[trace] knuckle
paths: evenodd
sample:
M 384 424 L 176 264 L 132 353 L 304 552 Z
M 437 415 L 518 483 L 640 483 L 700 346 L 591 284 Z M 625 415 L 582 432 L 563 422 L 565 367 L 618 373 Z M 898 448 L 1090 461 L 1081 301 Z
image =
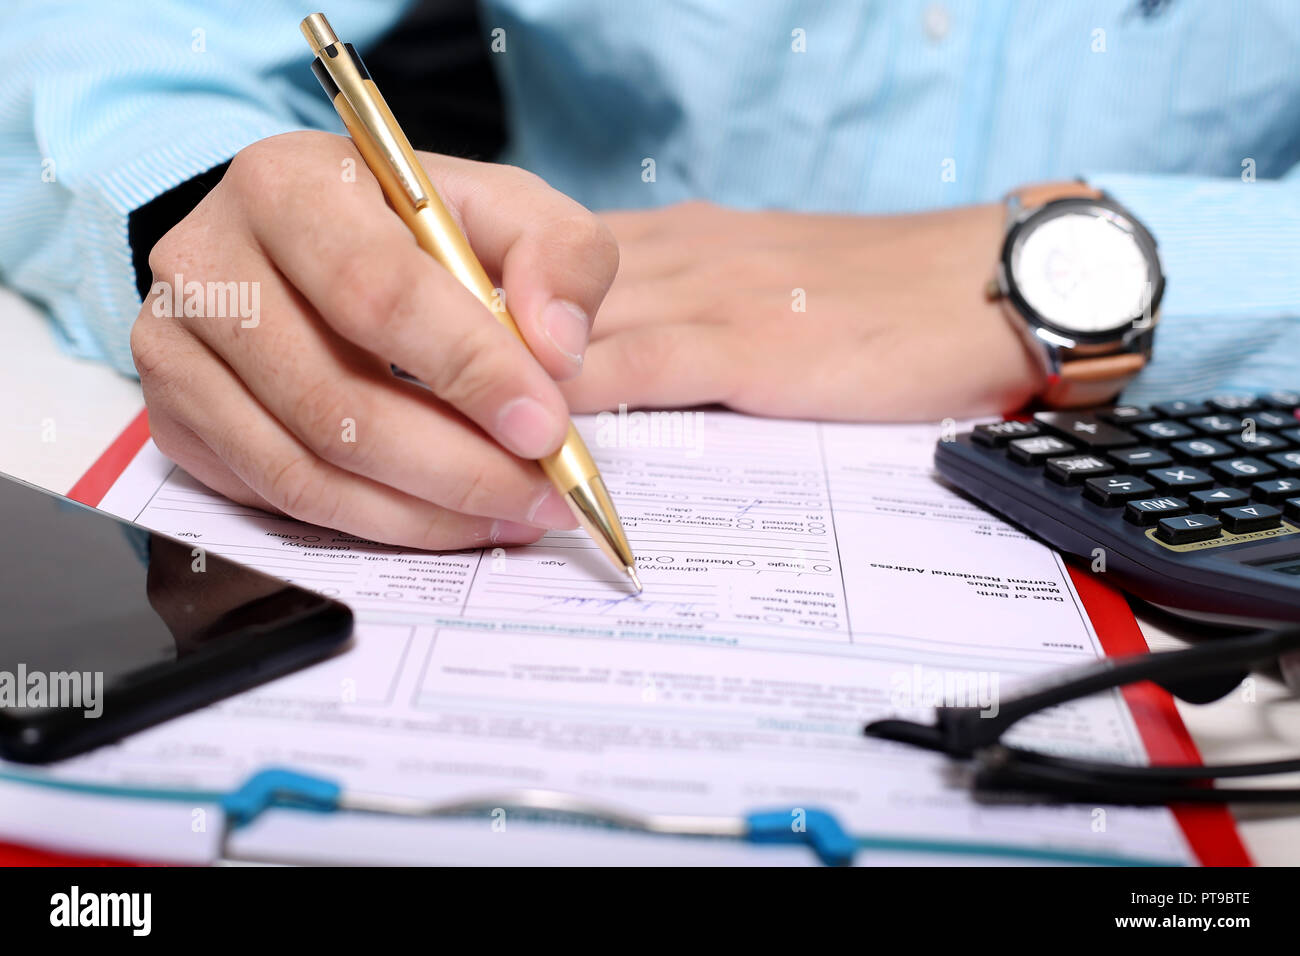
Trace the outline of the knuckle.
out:
M 277 195 L 277 183 L 286 176 L 285 161 L 291 159 L 292 153 L 305 151 L 312 145 L 304 141 L 307 135 L 300 133 L 288 133 L 257 140 L 235 154 L 221 179 L 221 183 L 228 183 L 238 194 L 255 196 L 261 203 Z
M 549 184 L 539 175 L 531 171 L 515 165 L 505 164 L 498 168 L 508 180 L 511 186 L 523 190 L 550 189 Z
M 582 214 L 561 219 L 552 224 L 549 230 L 549 244 L 555 248 L 574 254 L 595 274 L 607 273 L 612 276 L 617 268 L 619 260 L 618 244 L 608 226 L 594 215 Z
M 462 514 L 481 514 L 485 504 L 497 498 L 490 475 L 484 469 L 476 469 L 456 475 L 447 506 L 454 512 Z
M 436 507 L 431 509 L 418 537 L 419 545 L 422 549 L 433 550 L 443 550 L 481 543 L 460 539 L 449 526 L 452 512 Z
M 179 360 L 178 354 L 152 326 L 151 322 L 141 318 L 133 325 L 130 336 L 130 349 L 135 366 L 143 387 L 149 395 L 151 404 L 165 403 L 169 395 L 185 381 L 178 368 Z
M 150 436 L 158 450 L 167 458 L 185 469 L 187 465 L 183 444 L 178 439 L 177 429 L 164 424 L 162 415 L 152 415 L 150 419 Z
M 290 412 L 295 432 L 315 454 L 327 460 L 346 454 L 346 446 L 352 445 L 342 441 L 344 421 L 349 418 L 355 421 L 359 413 L 359 399 L 344 397 L 334 382 L 327 378 L 321 378 L 306 386 L 295 399 Z
M 133 324 L 129 338 L 129 347 L 138 372 L 143 380 L 156 375 L 165 360 L 165 355 L 143 314 L 143 309 L 141 315 Z
M 151 249 L 148 256 L 148 264 L 155 277 L 168 275 L 172 270 L 172 266 L 180 260 L 183 239 L 181 235 L 184 219 L 161 236 Z
M 501 359 L 482 343 L 481 337 L 475 336 L 473 340 L 463 339 L 456 347 L 445 352 L 430 385 L 437 396 L 461 409 L 483 404 L 488 395 L 500 388 L 500 383 L 518 378 L 507 374 L 501 367 Z
M 400 323 L 405 315 L 411 283 L 399 270 L 376 268 L 376 263 L 368 256 L 353 256 L 341 265 L 335 273 L 336 289 L 345 306 L 341 320 L 349 326 L 344 333 L 348 338 L 368 338 Z
M 634 344 L 630 342 L 624 344 L 624 357 L 628 380 L 633 381 L 644 381 L 653 379 L 662 374 L 664 368 L 672 368 L 677 349 L 677 339 L 665 329 L 662 334 L 640 337 Z
M 613 232 L 605 222 L 595 219 L 598 230 L 597 235 L 593 237 L 591 248 L 591 254 L 598 269 L 612 281 L 619 267 L 621 258 L 619 245 Z
M 305 192 L 317 195 L 338 180 L 334 158 L 346 156 L 351 148 L 345 137 L 319 131 L 292 131 L 259 140 L 243 148 L 231 159 L 217 190 L 231 190 L 246 209 L 255 204 L 260 208 L 270 205 L 290 210 L 300 202 Z
M 222 179 L 223 184 L 240 194 L 250 193 L 255 194 L 267 184 L 267 167 L 269 161 L 265 154 L 265 148 L 258 142 L 246 147 L 238 152 L 231 160 Z
M 269 502 L 284 513 L 298 519 L 324 525 L 331 524 L 338 513 L 339 499 L 326 475 L 317 462 L 306 456 L 294 456 L 280 466 L 270 480 L 266 497 Z
M 519 167 L 506 165 L 493 167 L 491 177 L 485 179 L 483 184 L 486 188 L 475 191 L 483 202 L 500 203 L 503 208 L 510 208 L 517 205 L 521 208 L 535 208 L 539 197 L 555 192 L 549 184 L 537 174 Z

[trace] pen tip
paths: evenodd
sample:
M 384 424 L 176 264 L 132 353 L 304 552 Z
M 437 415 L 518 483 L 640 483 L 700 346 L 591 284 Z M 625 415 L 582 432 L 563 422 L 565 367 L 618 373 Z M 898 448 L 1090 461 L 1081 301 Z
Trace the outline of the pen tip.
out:
M 634 567 L 630 565 L 626 567 L 626 571 L 630 578 L 635 588 L 635 592 L 639 595 L 643 591 L 643 587 L 641 583 Z

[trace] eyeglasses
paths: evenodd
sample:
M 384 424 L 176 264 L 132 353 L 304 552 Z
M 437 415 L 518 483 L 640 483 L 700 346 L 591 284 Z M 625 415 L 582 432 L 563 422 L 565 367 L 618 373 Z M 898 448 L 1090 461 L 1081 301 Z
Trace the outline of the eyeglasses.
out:
M 1056 675 L 1036 688 L 1000 705 L 995 716 L 978 707 L 938 707 L 934 725 L 898 719 L 878 720 L 863 728 L 866 735 L 941 752 L 953 758 L 973 761 L 972 789 L 978 794 L 1035 793 L 1071 802 L 1146 805 L 1177 803 L 1274 803 L 1300 801 L 1300 788 L 1220 787 L 1214 781 L 1300 771 L 1300 759 L 1206 766 L 1134 766 L 1052 755 L 1002 744 L 1001 737 L 1016 723 L 1036 713 L 1093 694 L 1141 681 L 1152 681 L 1182 700 L 1197 704 L 1213 702 L 1233 691 L 1257 667 L 1272 664 L 1285 654 L 1300 649 L 1300 626 L 1227 638 L 1186 650 L 1107 659 Z

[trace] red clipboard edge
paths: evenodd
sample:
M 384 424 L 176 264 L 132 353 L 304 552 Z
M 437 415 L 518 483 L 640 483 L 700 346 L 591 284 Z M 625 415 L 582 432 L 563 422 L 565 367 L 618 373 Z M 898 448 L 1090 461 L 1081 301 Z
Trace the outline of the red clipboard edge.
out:
M 154 864 L 128 860 L 95 858 L 66 854 L 7 843 L 0 843 L 0 866 L 7 867 L 88 867 L 161 866 L 167 864 Z
M 1125 687 L 1122 692 L 1129 707 L 1152 764 L 1201 764 L 1200 754 L 1178 712 L 1172 696 L 1155 684 L 1144 682 Z M 1091 574 L 1071 565 L 1066 566 L 1106 654 L 1111 657 L 1147 653 L 1149 649 L 1130 607 L 1121 593 Z M 1254 865 L 1241 839 L 1230 811 L 1226 806 L 1176 805 L 1171 808 L 1198 861 L 1205 866 L 1250 866 Z
M 150 435 L 146 410 L 141 411 L 68 492 L 66 496 L 73 500 L 92 507 L 97 506 L 142 447 Z

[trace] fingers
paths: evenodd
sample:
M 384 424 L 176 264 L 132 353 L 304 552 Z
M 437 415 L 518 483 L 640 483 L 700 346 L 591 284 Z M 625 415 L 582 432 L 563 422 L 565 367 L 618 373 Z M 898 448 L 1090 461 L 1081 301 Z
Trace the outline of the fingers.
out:
M 184 318 L 187 328 L 226 362 L 260 404 L 318 458 L 353 473 L 461 513 L 503 518 L 556 529 L 575 527 L 569 507 L 536 466 L 511 455 L 437 401 L 424 388 L 393 378 L 387 365 L 337 337 L 314 316 L 301 296 L 278 281 L 263 283 L 259 302 L 263 317 L 254 328 L 244 329 L 240 323 L 207 318 Z M 231 252 L 226 269 L 246 275 L 273 273 L 273 268 L 253 252 Z
M 743 366 L 744 358 L 736 354 L 737 344 L 720 325 L 697 323 L 637 327 L 591 343 L 582 376 L 561 386 L 575 413 L 613 409 L 624 403 L 630 407 L 674 407 L 727 402 L 731 397 L 736 368 Z
M 557 450 L 568 430 L 567 409 L 554 383 L 524 346 L 495 321 L 489 311 L 415 243 L 409 231 L 384 203 L 374 182 L 339 183 L 337 169 L 308 156 L 299 159 L 302 176 L 287 180 L 267 162 L 238 162 L 251 151 L 242 152 L 222 182 L 236 191 L 255 238 L 275 265 L 338 334 L 363 349 L 401 366 L 516 455 L 533 460 Z M 294 161 L 294 156 L 276 155 L 277 162 Z
M 702 258 L 711 257 L 727 249 L 731 238 L 710 235 L 702 231 L 687 231 L 683 229 L 665 230 L 664 211 L 650 210 L 645 212 L 623 213 L 603 213 L 600 218 L 611 230 L 619 246 L 620 258 L 618 277 L 611 294 L 621 285 L 671 278 L 699 264 Z
M 148 420 L 151 436 L 159 450 L 204 485 L 234 502 L 270 511 L 276 510 L 240 480 L 193 431 L 183 425 L 162 404 L 156 404 L 150 411 Z
M 721 318 L 725 301 L 719 303 L 717 293 L 701 292 L 701 283 L 697 281 L 673 281 L 651 282 L 627 280 L 620 274 L 602 307 L 599 319 L 593 330 L 592 343 L 644 326 L 663 326 L 685 321 L 692 321 L 701 316 Z
M 317 457 L 269 414 L 224 363 L 184 329 L 167 319 L 141 320 L 133 332 L 132 343 L 151 415 L 164 410 L 160 420 L 175 419 L 187 428 L 255 495 L 275 509 L 303 521 L 402 546 L 434 550 L 496 544 L 528 543 L 539 538 L 543 530 L 506 520 L 460 514 L 347 471 Z M 171 449 L 185 458 L 177 463 L 203 471 L 202 455 L 191 457 L 185 444 L 177 443 Z
M 478 256 L 490 275 L 500 276 L 507 294 L 506 304 L 539 362 L 557 381 L 570 378 L 579 373 L 594 317 L 618 269 L 619 251 L 612 233 L 599 219 L 575 201 L 554 190 L 537 177 L 516 168 L 420 154 L 445 201 L 456 210 Z

